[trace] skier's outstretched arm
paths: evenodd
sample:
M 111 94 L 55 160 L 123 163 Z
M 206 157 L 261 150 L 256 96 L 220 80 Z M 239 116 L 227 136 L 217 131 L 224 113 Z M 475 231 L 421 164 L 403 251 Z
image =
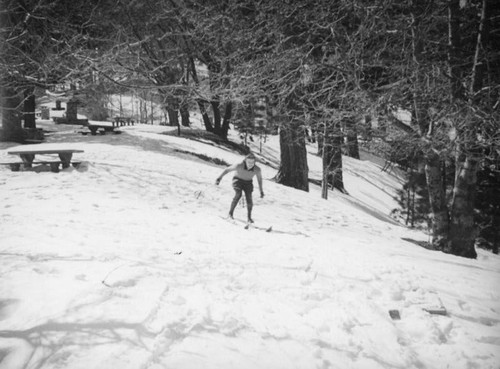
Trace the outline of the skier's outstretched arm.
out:
M 220 182 L 224 176 L 228 173 L 232 171 L 235 171 L 237 167 L 237 163 L 226 168 L 216 180 L 216 183 L 218 186 Z

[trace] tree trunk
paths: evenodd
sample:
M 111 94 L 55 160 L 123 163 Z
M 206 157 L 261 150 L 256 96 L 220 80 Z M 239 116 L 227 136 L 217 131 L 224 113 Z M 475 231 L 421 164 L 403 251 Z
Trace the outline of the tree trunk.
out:
M 450 252 L 448 244 L 449 220 L 449 216 L 446 198 L 446 194 L 443 188 L 442 181 L 441 161 L 438 154 L 431 150 L 425 157 L 425 168 L 427 187 L 428 185 L 429 203 L 432 214 L 432 244 L 434 249 L 446 252 Z
M 465 122 L 460 121 L 456 124 L 457 140 L 456 172 L 451 209 L 450 232 L 450 252 L 456 255 L 471 258 L 476 258 L 477 254 L 475 250 L 475 240 L 478 230 L 474 220 L 474 213 L 476 193 L 477 175 L 480 157 L 477 141 L 476 118 L 476 114 L 471 113 Z M 448 9 L 449 13 L 449 65 L 451 80 L 450 93 L 452 102 L 462 103 L 465 99 L 462 74 L 462 56 L 460 51 L 462 47 L 460 28 L 460 0 L 450 0 Z M 485 25 L 487 21 L 487 14 L 486 9 L 487 1 L 484 0 L 476 44 L 476 49 L 472 71 L 471 91 L 473 95 L 482 84 L 483 75 L 483 69 L 479 64 L 479 55 L 484 46 L 481 41 L 487 38 L 487 31 Z M 474 100 L 470 98 L 469 103 L 474 105 Z
M 413 57 L 412 64 L 414 76 L 413 77 L 413 105 L 412 118 L 417 124 L 420 137 L 431 140 L 433 135 L 432 123 L 428 113 L 429 103 L 427 98 L 426 83 L 426 76 L 421 67 L 424 49 L 424 44 L 422 36 L 424 33 L 421 27 L 421 22 L 426 13 L 426 2 L 419 0 L 413 0 L 412 27 L 412 49 Z M 441 159 L 439 155 L 434 149 L 431 143 L 425 150 L 425 171 L 431 212 L 432 230 L 432 245 L 434 249 L 450 253 L 449 244 L 449 211 L 446 196 L 446 191 L 443 186 Z
M 66 107 L 66 115 L 67 123 L 70 124 L 77 124 L 77 110 L 78 102 L 76 98 L 72 98 L 67 102 Z
M 469 153 L 468 155 L 460 155 L 457 159 L 455 183 L 451 208 L 450 235 L 450 250 L 452 254 L 470 258 L 476 258 L 477 254 L 475 250 L 475 241 L 477 234 L 477 229 L 474 219 L 474 209 L 476 193 L 477 173 L 479 166 L 479 160 Z
M 187 101 L 183 101 L 180 106 L 180 111 L 182 126 L 187 127 L 188 127 L 192 124 L 190 122 L 189 105 Z
M 232 118 L 232 109 L 233 105 L 231 101 L 228 101 L 225 105 L 224 115 L 223 118 L 222 122 L 221 129 L 219 136 L 225 139 L 227 139 L 228 133 L 230 127 L 230 123 Z
M 31 88 L 26 90 L 25 89 L 24 110 L 23 114 L 24 118 L 24 128 L 36 129 L 36 121 L 35 116 L 36 102 L 34 93 L 34 89 Z
M 211 132 L 213 132 L 214 128 L 210 118 L 206 109 L 205 103 L 204 102 L 199 100 L 198 103 L 199 109 L 202 116 L 203 122 L 205 126 L 206 131 Z
M 175 96 L 168 96 L 167 99 L 167 106 L 166 108 L 169 120 L 169 125 L 172 126 L 179 126 L 179 115 L 178 102 Z
M 167 112 L 170 126 L 179 126 L 179 119 L 178 110 L 173 108 L 169 106 L 168 108 L 167 106 Z
M 150 96 L 150 102 L 151 116 L 151 120 L 150 118 L 151 125 L 154 125 L 154 111 L 153 98 L 154 97 Z
M 320 146 L 320 141 L 318 138 L 318 156 L 321 155 L 322 159 L 322 188 L 321 197 L 326 200 L 328 197 L 328 193 L 330 185 L 329 177 L 330 171 L 330 163 L 328 159 L 332 154 L 330 153 L 332 148 L 331 139 L 330 135 L 331 135 L 330 129 L 328 124 L 325 124 L 321 127 L 324 128 L 320 131 L 321 139 L 321 149 Z
M 483 77 L 486 67 L 486 66 L 481 57 L 484 50 L 487 46 L 489 39 L 489 27 L 487 26 L 489 13 L 488 0 L 482 0 L 482 9 L 478 35 L 477 34 L 476 47 L 472 71 L 472 81 L 470 90 L 472 98 L 472 102 L 477 102 L 480 98 L 480 96 L 475 97 L 476 92 L 480 91 L 483 86 Z
M 218 98 L 211 101 L 212 110 L 213 114 L 213 119 L 214 133 L 219 134 L 221 130 L 222 123 L 222 119 L 220 109 L 220 101 Z
M 360 158 L 358 140 L 357 133 L 358 135 L 356 124 L 354 117 L 349 117 L 344 120 L 345 127 L 346 141 L 346 155 L 359 160 Z
M 226 140 L 228 135 L 229 127 L 232 115 L 232 103 L 228 102 L 225 104 L 223 116 L 221 110 L 221 105 L 220 101 L 217 97 L 216 99 L 212 100 L 210 104 L 211 104 L 213 115 L 213 125 L 207 113 L 202 112 L 202 116 L 205 123 L 205 127 L 207 131 L 212 132 L 221 138 Z M 204 103 L 203 105 L 202 105 L 204 110 Z
M 343 193 L 346 193 L 343 182 L 342 161 L 342 153 L 341 149 L 343 136 L 338 123 L 326 124 L 323 147 L 323 186 L 322 197 L 326 199 L 327 197 L 327 193 L 326 189 L 331 186 L 332 188 L 337 189 Z
M 323 155 L 324 135 L 325 133 L 325 124 L 321 123 L 317 126 L 316 130 L 317 148 L 317 156 L 318 156 L 322 157 Z
M 450 79 L 450 95 L 452 101 L 465 98 L 462 84 L 462 67 L 463 63 L 461 49 L 462 40 L 461 42 L 460 21 L 460 0 L 449 0 L 448 5 L 448 20 L 449 34 L 448 63 Z
M 16 93 L 13 89 L 0 87 L 0 104 L 2 123 L 2 133 L 0 137 L 2 141 L 9 141 L 22 142 L 24 139 L 24 133 L 21 126 L 21 116 L 19 109 L 22 103 L 21 95 Z
M 304 129 L 301 122 L 295 119 L 287 125 L 283 124 L 280 128 L 280 143 L 281 163 L 276 178 L 276 182 L 287 186 L 306 191 L 309 191 L 307 157 Z
M 372 116 L 368 114 L 364 117 L 363 137 L 364 140 L 371 141 L 372 139 Z

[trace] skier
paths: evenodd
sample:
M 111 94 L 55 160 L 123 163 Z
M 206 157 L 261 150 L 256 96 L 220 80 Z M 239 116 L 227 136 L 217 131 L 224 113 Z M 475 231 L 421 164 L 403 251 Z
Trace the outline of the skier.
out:
M 228 173 L 232 171 L 236 172 L 233 178 L 233 188 L 235 192 L 235 195 L 231 203 L 229 213 L 229 217 L 233 219 L 234 210 L 244 191 L 247 203 L 247 208 L 248 222 L 253 224 L 252 213 L 253 203 L 252 199 L 253 185 L 253 176 L 257 177 L 261 198 L 264 197 L 262 182 L 261 169 L 256 164 L 256 157 L 251 153 L 246 156 L 242 162 L 230 166 L 224 170 L 216 180 L 216 184 L 218 185 L 224 176 Z

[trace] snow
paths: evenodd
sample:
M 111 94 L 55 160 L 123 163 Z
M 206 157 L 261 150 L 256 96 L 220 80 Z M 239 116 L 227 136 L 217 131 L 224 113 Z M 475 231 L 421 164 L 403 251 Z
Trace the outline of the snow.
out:
M 64 144 L 85 150 L 74 157 L 85 162 L 79 169 L 69 168 L 58 173 L 11 172 L 7 166 L 0 167 L 0 253 L 2 260 L 0 287 L 0 369 L 35 368 L 149 368 L 218 368 L 336 368 L 347 369 L 410 368 L 500 369 L 500 257 L 479 249 L 476 261 L 424 249 L 416 243 L 429 240 L 426 234 L 403 227 L 388 216 L 397 205 L 393 197 L 403 181 L 394 173 L 385 173 L 376 163 L 345 158 L 345 182 L 349 195 L 331 192 L 327 201 L 320 199 L 320 189 L 312 185 L 309 194 L 273 183 L 276 168 L 262 164 L 265 198 L 255 197 L 254 217 L 258 226 L 274 228 L 270 233 L 224 221 L 232 196 L 231 179 L 227 176 L 218 187 L 213 183 L 224 167 L 202 160 L 195 153 L 232 163 L 241 160 L 241 156 L 220 146 L 162 134 L 168 127 L 140 125 L 120 128 L 120 135 L 80 136 L 79 128 L 40 121 L 38 125 L 50 130 L 49 144 Z M 260 159 L 275 165 L 279 157 L 277 137 L 268 137 Z M 320 164 L 311 145 L 309 159 L 311 177 L 320 178 Z M 10 144 L 1 144 L 0 161 L 7 162 Z M 423 309 L 446 307 L 446 315 L 430 314 Z M 402 319 L 392 320 L 388 311 L 397 309 Z M 243 220 L 246 209 L 238 206 L 235 216 Z
M 42 152 L 45 154 L 55 153 L 67 151 L 72 151 L 76 152 L 81 151 L 74 143 L 70 144 L 66 143 L 47 143 L 43 145 L 35 144 L 31 144 L 19 145 L 14 147 L 10 147 L 8 151 L 9 153 L 14 154 L 24 153 L 29 154 L 33 153 L 36 154 Z

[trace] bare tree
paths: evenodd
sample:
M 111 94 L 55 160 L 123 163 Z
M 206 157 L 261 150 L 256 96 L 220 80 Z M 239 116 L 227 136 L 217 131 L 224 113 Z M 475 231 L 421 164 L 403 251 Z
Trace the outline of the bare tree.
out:
M 499 114 L 494 108 L 498 93 L 498 53 L 492 53 L 487 24 L 492 13 L 487 11 L 488 1 L 481 1 L 466 3 L 458 0 L 442 1 L 414 1 L 407 4 L 393 3 L 389 9 L 399 14 L 400 27 L 393 21 L 395 32 L 406 33 L 403 23 L 409 24 L 411 43 L 407 44 L 394 40 L 399 49 L 408 51 L 407 57 L 400 60 L 396 58 L 389 62 L 393 72 L 399 74 L 403 82 L 396 85 L 397 89 L 391 91 L 393 103 L 412 111 L 413 127 L 405 127 L 419 139 L 424 158 L 432 217 L 433 248 L 457 255 L 474 258 L 476 254 L 474 246 L 477 230 L 474 220 L 474 208 L 477 172 L 484 155 L 485 146 L 499 144 L 491 141 L 483 134 Z M 442 168 L 449 157 L 454 157 L 455 177 L 452 184 L 452 197 L 448 199 Z M 476 38 L 464 37 L 465 28 L 476 34 Z M 445 34 L 436 30 L 448 29 L 449 39 L 443 38 Z M 486 76 L 483 72 L 487 63 L 491 68 Z M 477 100 L 477 94 L 487 98 Z
M 22 141 L 26 136 L 26 131 L 22 130 L 20 119 L 25 118 L 25 127 L 35 129 L 34 112 L 34 87 L 45 89 L 58 83 L 77 79 L 87 73 L 85 61 L 88 54 L 89 46 L 88 41 L 90 32 L 92 32 L 92 24 L 86 21 L 95 8 L 97 0 L 68 2 L 63 1 L 33 0 L 20 1 L 8 0 L 0 0 L 0 87 L 2 91 L 1 101 L 3 133 L 4 139 Z

